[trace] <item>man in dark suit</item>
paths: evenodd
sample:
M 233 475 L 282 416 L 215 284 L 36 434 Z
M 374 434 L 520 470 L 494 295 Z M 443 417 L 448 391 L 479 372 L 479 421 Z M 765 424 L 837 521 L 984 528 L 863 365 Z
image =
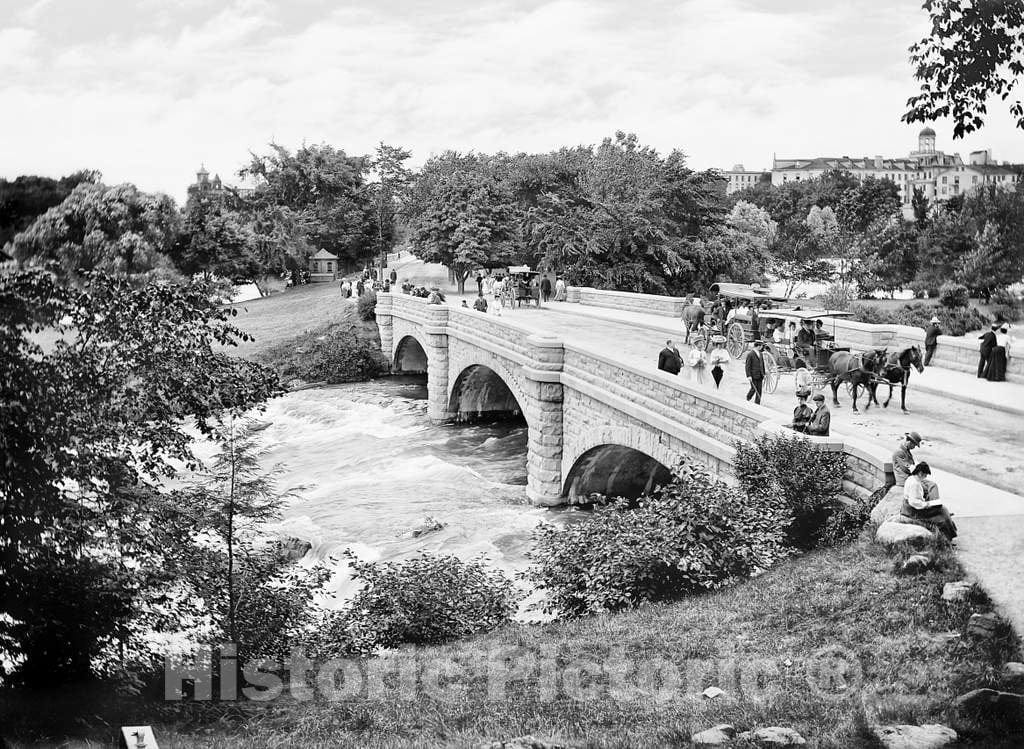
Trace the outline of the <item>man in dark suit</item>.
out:
M 678 374 L 681 369 L 682 362 L 680 353 L 671 340 L 667 340 L 665 348 L 659 353 L 658 369 L 674 375 Z
M 977 378 L 985 378 L 989 362 L 992 351 L 996 343 L 996 332 L 999 328 L 999 324 L 993 324 L 990 330 L 980 337 L 981 342 L 979 350 L 980 356 L 977 374 Z
M 750 384 L 750 388 L 746 396 L 746 400 L 749 401 L 753 398 L 755 403 L 760 404 L 765 370 L 762 355 L 763 343 L 759 341 L 755 341 L 747 355 L 745 361 L 745 374 Z
M 810 420 L 807 425 L 806 434 L 813 436 L 820 436 L 827 437 L 830 433 L 830 412 L 825 403 L 825 397 L 820 393 L 814 396 L 815 408 Z

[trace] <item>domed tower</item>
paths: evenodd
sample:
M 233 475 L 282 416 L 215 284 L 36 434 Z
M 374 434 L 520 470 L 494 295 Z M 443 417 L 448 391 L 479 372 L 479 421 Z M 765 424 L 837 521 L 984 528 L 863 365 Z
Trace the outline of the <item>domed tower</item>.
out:
M 918 152 L 923 153 L 935 153 L 935 143 L 936 133 L 931 127 L 926 127 L 919 132 Z

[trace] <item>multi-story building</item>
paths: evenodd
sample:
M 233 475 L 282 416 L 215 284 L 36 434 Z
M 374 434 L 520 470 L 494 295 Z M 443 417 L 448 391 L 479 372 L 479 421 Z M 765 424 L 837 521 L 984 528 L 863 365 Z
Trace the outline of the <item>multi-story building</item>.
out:
M 770 178 L 770 173 L 763 171 L 747 171 L 742 164 L 734 165 L 732 170 L 722 174 L 727 178 L 726 189 L 726 195 L 752 187 L 761 181 L 768 181 Z
M 773 187 L 791 182 L 820 178 L 826 171 L 837 170 L 847 171 L 859 179 L 871 177 L 892 180 L 899 189 L 904 212 L 909 215 L 915 188 L 921 190 L 931 203 L 940 202 L 987 184 L 993 184 L 1006 189 L 1012 188 L 1018 180 L 1019 170 L 1006 163 L 999 165 L 992 159 L 990 151 L 975 151 L 970 154 L 969 163 L 965 164 L 958 153 L 948 154 L 936 149 L 936 132 L 928 126 L 919 132 L 917 148 L 905 157 L 888 158 L 878 155 L 871 157 L 819 157 L 799 159 L 774 159 L 770 174 Z M 746 171 L 739 166 L 722 174 L 727 180 L 727 194 L 749 187 L 757 181 L 744 179 L 747 175 L 760 173 Z
M 216 173 L 211 180 L 210 176 L 204 165 L 202 165 L 196 174 L 197 178 L 195 183 L 189 186 L 188 191 L 189 195 L 196 193 L 216 194 L 231 193 L 243 198 L 248 196 L 254 191 L 250 188 L 229 186 L 225 186 L 220 177 Z

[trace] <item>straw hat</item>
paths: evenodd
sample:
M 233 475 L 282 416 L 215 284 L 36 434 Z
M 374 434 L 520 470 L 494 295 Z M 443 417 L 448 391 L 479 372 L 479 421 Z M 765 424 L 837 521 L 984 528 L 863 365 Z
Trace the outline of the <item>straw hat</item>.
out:
M 937 316 L 933 316 L 930 321 L 930 323 L 931 323 L 937 324 L 941 322 Z

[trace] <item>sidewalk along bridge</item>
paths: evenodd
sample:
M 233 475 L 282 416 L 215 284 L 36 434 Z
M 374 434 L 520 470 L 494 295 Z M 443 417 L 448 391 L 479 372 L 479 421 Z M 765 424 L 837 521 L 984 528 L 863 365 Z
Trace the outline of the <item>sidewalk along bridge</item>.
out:
M 752 404 L 737 404 L 715 394 L 695 389 L 664 372 L 639 370 L 594 347 L 567 343 L 557 336 L 537 334 L 511 320 L 466 309 L 427 304 L 425 300 L 402 295 L 379 293 L 376 312 L 383 352 L 395 372 L 426 372 L 429 416 L 435 422 L 454 421 L 475 414 L 522 413 L 528 427 L 527 494 L 535 505 L 553 505 L 577 501 L 594 492 L 612 496 L 634 497 L 669 478 L 669 470 L 681 456 L 699 462 L 728 483 L 734 483 L 735 440 L 751 440 L 756 434 L 788 431 L 772 411 Z M 863 495 L 883 486 L 892 467 L 884 450 L 857 440 L 836 435 L 829 438 L 809 438 L 823 449 L 845 453 L 847 468 L 843 489 L 850 495 Z

